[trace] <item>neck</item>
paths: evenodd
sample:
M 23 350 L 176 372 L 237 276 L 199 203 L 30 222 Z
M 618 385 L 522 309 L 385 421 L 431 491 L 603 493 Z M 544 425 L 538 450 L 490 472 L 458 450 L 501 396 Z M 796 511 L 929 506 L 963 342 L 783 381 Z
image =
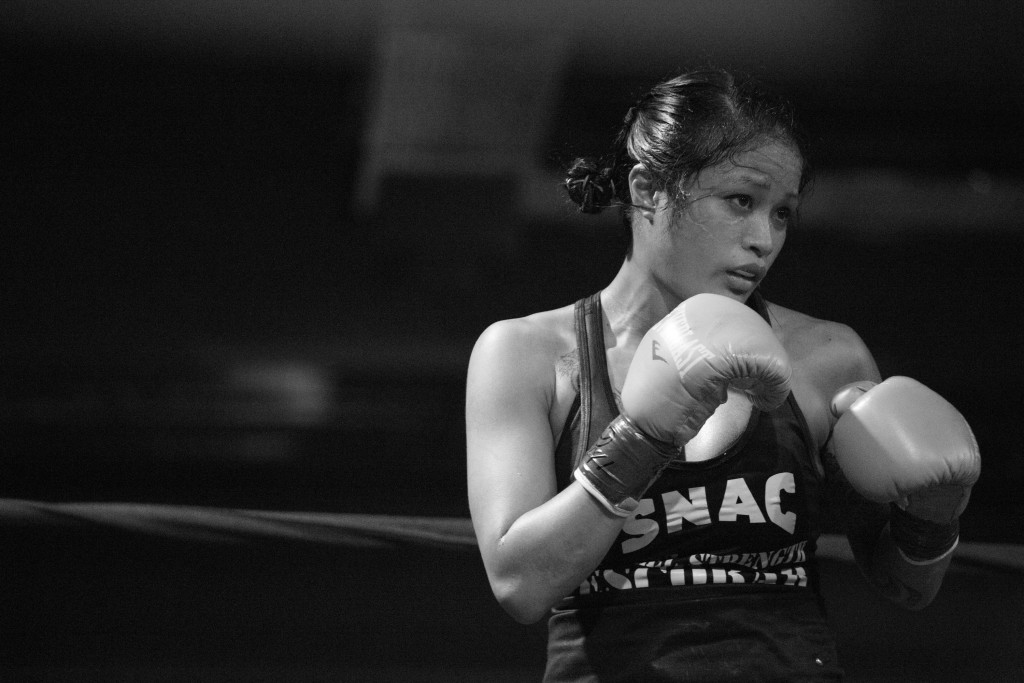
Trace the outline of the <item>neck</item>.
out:
M 626 258 L 612 282 L 602 291 L 602 306 L 612 330 L 618 337 L 625 335 L 627 339 L 635 336 L 638 341 L 651 327 L 676 307 L 681 301 L 678 296 L 664 287 L 638 264 L 635 260 Z

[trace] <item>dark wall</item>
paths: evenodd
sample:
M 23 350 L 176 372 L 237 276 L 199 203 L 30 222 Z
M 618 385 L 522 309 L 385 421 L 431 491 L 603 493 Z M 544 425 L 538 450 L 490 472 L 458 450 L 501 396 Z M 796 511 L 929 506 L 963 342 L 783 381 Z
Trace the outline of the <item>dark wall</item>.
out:
M 361 217 L 350 210 L 371 76 L 364 67 L 309 60 L 250 63 L 148 49 L 10 41 L 2 47 L 6 146 L 0 162 L 4 227 L 0 405 L 0 498 L 131 501 L 359 513 L 465 516 L 462 398 L 464 368 L 474 337 L 492 320 L 564 305 L 606 284 L 623 253 L 615 236 L 567 221 L 515 218 L 506 182 L 477 178 L 391 178 L 380 213 Z M 32 680 L 110 679 L 163 671 L 163 680 L 308 679 L 388 665 L 393 679 L 459 671 L 533 677 L 542 663 L 543 632 L 514 626 L 490 598 L 477 556 L 434 550 L 327 553 L 296 547 L 196 547 L 118 536 L 55 537 L 5 527 L 3 620 L 0 624 L 0 671 Z M 912 374 L 950 398 L 976 428 L 986 465 L 962 526 L 967 540 L 1021 542 L 1020 361 L 1022 308 L 1017 269 L 1024 233 L 1010 230 L 963 232 L 948 224 L 934 230 L 864 236 L 833 224 L 795 229 L 765 291 L 779 303 L 852 325 L 875 351 L 884 374 Z M 1019 177 L 1021 90 L 988 88 L 971 68 L 968 88 L 949 88 L 920 77 L 909 87 L 882 68 L 841 83 L 781 82 L 811 121 L 823 168 L 879 165 L 948 177 L 974 168 Z M 1019 576 L 955 573 L 932 611 L 899 616 L 866 594 L 850 566 L 835 565 L 826 576 L 835 620 L 855 680 L 961 680 L 981 671 L 1008 679 L 1019 672 Z M 546 164 L 603 146 L 640 85 L 661 74 L 601 80 L 578 65 L 569 71 L 551 126 Z M 266 395 L 227 382 L 232 369 L 282 359 L 310 367 L 335 402 L 314 421 L 237 418 L 258 412 Z M 512 247 L 490 244 L 476 225 L 515 231 Z
M 462 514 L 461 381 L 472 340 L 490 321 L 566 304 L 606 284 L 623 254 L 616 234 L 557 219 L 518 219 L 506 179 L 393 177 L 384 184 L 380 211 L 362 216 L 350 210 L 371 81 L 367 67 L 316 59 L 243 61 L 154 49 L 36 42 L 6 43 L 10 154 L 4 155 L 4 314 L 6 454 L 13 475 L 5 478 L 1 495 L 53 499 L 116 498 L 294 507 L 387 507 L 369 493 L 340 502 L 324 484 L 352 467 L 338 452 L 388 452 L 385 469 L 396 482 L 409 471 L 409 489 L 423 472 L 404 455 L 420 446 L 417 430 L 430 423 L 440 478 L 452 484 L 450 495 L 409 494 L 402 499 L 412 511 Z M 820 223 L 795 229 L 765 289 L 779 303 L 852 325 L 875 351 L 884 374 L 912 374 L 949 396 L 977 427 L 986 467 L 970 513 L 994 510 L 974 523 L 981 537 L 1016 537 L 1021 511 L 1010 492 L 1024 482 L 1024 467 L 1016 457 L 1019 365 L 1011 359 L 1022 342 L 1016 263 L 1024 233 L 1014 229 L 962 231 L 954 224 L 907 232 L 854 232 Z M 1011 179 L 1021 166 L 1010 150 L 1015 128 L 1000 123 L 1020 113 L 1019 95 L 1000 100 L 976 84 L 932 99 L 925 79 L 887 95 L 857 80 L 809 84 L 779 81 L 815 125 L 823 171 L 859 162 L 920 172 L 923 162 L 959 148 L 935 178 L 982 166 Z M 349 408 L 348 417 L 302 425 L 227 427 L 209 412 L 195 422 L 164 420 L 170 401 L 224 401 L 223 368 L 267 355 L 300 358 L 320 368 Z M 599 80 L 578 65 L 569 71 L 550 123 L 548 165 L 607 139 L 623 107 L 652 75 Z M 261 436 L 286 442 L 293 459 L 244 459 L 244 444 Z M 903 142 L 873 147 L 859 158 L 846 153 L 870 132 Z M 392 414 L 397 427 L 383 428 L 370 418 Z M 373 489 L 375 468 L 368 468 L 360 492 Z M 492 235 L 510 234 L 510 244 L 494 244 Z M 226 443 L 236 456 L 219 457 Z

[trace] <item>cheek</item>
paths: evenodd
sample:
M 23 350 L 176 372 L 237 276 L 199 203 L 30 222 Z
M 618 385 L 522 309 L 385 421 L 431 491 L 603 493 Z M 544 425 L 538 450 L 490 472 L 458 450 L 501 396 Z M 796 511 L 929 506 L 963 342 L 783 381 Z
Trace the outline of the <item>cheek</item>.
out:
M 769 269 L 773 265 L 776 259 L 778 258 L 786 240 L 786 231 L 779 231 L 773 239 L 773 247 L 772 251 L 765 260 L 766 260 L 766 265 Z
M 681 213 L 682 220 L 701 226 L 709 231 L 719 231 L 740 224 L 744 217 L 727 210 L 721 202 L 707 199 L 701 201 L 693 201 L 685 206 Z
M 742 222 L 716 208 L 710 202 L 696 201 L 687 205 L 674 216 L 671 229 L 673 241 L 680 247 L 692 252 L 697 251 L 710 252 L 737 241 Z
M 783 247 L 786 241 L 787 235 L 787 230 L 780 230 L 775 233 L 773 252 L 771 257 L 773 262 L 777 258 Z

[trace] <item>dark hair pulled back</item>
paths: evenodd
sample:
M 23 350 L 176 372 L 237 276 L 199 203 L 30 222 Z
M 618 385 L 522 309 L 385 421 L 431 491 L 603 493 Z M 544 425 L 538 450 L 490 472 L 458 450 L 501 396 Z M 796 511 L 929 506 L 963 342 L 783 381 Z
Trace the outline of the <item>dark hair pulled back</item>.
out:
M 677 192 L 704 169 L 770 140 L 784 141 L 804 159 L 791 105 L 751 81 L 739 83 L 726 70 L 705 68 L 680 75 L 656 85 L 627 112 L 610 155 L 601 159 L 590 157 L 577 158 L 568 168 L 564 184 L 570 198 L 583 213 L 597 213 L 613 204 L 623 207 L 628 222 L 631 201 L 627 174 L 639 162 L 652 174 L 657 189 L 673 188 Z M 800 189 L 806 184 L 808 174 L 806 160 Z

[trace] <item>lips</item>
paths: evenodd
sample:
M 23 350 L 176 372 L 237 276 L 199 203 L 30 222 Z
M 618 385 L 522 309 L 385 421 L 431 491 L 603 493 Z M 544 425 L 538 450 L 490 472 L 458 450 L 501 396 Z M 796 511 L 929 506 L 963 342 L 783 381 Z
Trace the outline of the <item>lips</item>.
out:
M 763 278 L 766 272 L 766 268 L 762 265 L 758 263 L 751 263 L 729 270 L 729 274 L 749 281 L 756 284 Z

